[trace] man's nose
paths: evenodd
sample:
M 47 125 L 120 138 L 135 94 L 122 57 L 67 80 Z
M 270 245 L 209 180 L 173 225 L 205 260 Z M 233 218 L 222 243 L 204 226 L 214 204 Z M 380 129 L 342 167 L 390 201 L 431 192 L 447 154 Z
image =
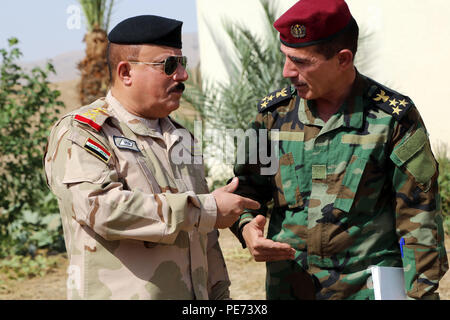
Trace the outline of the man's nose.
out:
M 288 58 L 286 58 L 285 61 L 283 69 L 283 77 L 288 78 L 294 78 L 298 76 L 298 72 L 295 67 L 294 63 Z
M 185 67 L 184 67 L 180 64 L 178 64 L 176 71 L 173 76 L 175 81 L 186 81 L 188 78 L 189 77 Z

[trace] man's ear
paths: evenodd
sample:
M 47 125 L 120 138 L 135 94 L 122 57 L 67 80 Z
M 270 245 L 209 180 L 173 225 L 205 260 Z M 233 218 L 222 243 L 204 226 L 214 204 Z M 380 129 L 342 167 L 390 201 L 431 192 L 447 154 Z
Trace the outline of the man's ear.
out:
M 131 77 L 131 68 L 129 63 L 125 61 L 122 61 L 118 63 L 116 71 L 117 80 L 121 81 L 125 86 L 130 86 L 132 82 Z
M 338 54 L 338 60 L 340 67 L 346 69 L 349 67 L 353 66 L 353 53 L 348 49 L 342 49 Z

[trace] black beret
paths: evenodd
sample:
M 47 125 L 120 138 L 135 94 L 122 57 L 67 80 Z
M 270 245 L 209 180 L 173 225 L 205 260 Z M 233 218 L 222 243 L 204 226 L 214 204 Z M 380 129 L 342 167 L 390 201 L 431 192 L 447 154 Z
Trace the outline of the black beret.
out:
M 108 35 L 108 39 L 111 43 L 122 44 L 153 44 L 173 47 L 182 49 L 181 30 L 183 22 L 177 20 L 151 15 L 142 15 L 129 18 L 122 21 L 113 28 Z

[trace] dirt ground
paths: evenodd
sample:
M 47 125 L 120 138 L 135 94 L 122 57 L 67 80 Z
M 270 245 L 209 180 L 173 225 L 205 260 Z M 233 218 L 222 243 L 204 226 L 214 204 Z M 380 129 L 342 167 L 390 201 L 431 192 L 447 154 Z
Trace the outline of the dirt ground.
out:
M 228 269 L 231 282 L 230 292 L 231 296 L 234 300 L 265 300 L 264 284 L 265 278 L 265 264 L 255 262 L 251 257 L 247 249 L 242 249 L 239 242 L 229 230 L 221 230 L 220 241 Z M 45 276 L 20 281 L 6 280 L 0 287 L 0 300 L 62 300 L 66 299 L 65 287 L 66 283 L 66 270 L 68 265 L 66 255 L 60 255 L 60 260 L 59 267 Z M 446 273 L 440 284 L 439 292 L 442 300 L 450 300 L 450 271 Z M 446 247 L 450 250 L 450 238 L 446 237 Z

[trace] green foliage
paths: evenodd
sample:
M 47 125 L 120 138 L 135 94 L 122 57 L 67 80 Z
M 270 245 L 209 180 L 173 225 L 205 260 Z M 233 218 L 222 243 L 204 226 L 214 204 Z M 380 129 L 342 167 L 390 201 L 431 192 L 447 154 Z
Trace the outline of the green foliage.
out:
M 28 253 L 34 255 L 38 248 L 48 248 L 54 251 L 61 252 L 65 250 L 64 240 L 62 234 L 62 228 L 58 205 L 56 199 L 52 193 L 45 190 L 40 190 L 36 192 L 41 195 L 38 197 L 38 201 L 33 208 L 26 202 L 19 213 L 15 214 L 15 218 L 6 228 L 9 238 L 5 241 L 1 243 L 0 252 L 8 252 L 14 254 L 19 254 L 24 255 Z
M 0 263 L 0 272 L 4 278 L 13 279 L 23 279 L 30 278 L 38 276 L 43 276 L 59 266 L 59 261 L 60 259 L 56 256 L 48 256 L 44 254 L 40 254 L 33 257 L 29 256 L 23 256 L 15 255 L 10 258 L 1 260 Z
M 205 122 L 216 128 L 227 129 L 246 129 L 249 123 L 254 117 L 257 111 L 256 106 L 258 101 L 268 93 L 285 86 L 289 85 L 289 81 L 283 78 L 282 74 L 284 59 L 279 50 L 279 43 L 278 34 L 272 25 L 275 20 L 275 5 L 266 0 L 260 0 L 261 5 L 264 10 L 266 38 L 261 38 L 253 34 L 246 26 L 225 22 L 224 27 L 233 45 L 236 59 L 228 59 L 224 56 L 229 74 L 229 81 L 222 83 L 208 83 L 207 78 L 201 83 L 188 82 L 189 90 L 184 94 L 184 99 L 194 106 Z
M 450 165 L 448 165 L 446 170 L 441 173 L 439 179 L 439 183 L 441 199 L 442 212 L 444 219 L 444 224 L 445 230 L 447 234 L 450 234 L 450 169 L 448 169 Z
M 61 251 L 61 229 L 54 220 L 58 211 L 56 201 L 48 189 L 42 167 L 42 160 L 50 126 L 57 120 L 57 115 L 64 104 L 57 100 L 60 92 L 51 88 L 47 79 L 50 72 L 55 72 L 53 67 L 49 62 L 44 69 L 36 67 L 29 74 L 20 68 L 15 61 L 21 56 L 17 39 L 13 38 L 9 40 L 9 49 L 0 49 L 2 60 L 0 67 L 1 76 L 0 81 L 0 233 L 0 257 L 16 253 L 24 254 L 44 247 Z
M 114 4 L 114 0 L 78 0 L 82 8 L 87 21 L 87 25 L 89 32 L 99 28 L 108 31 L 112 10 Z
M 450 160 L 447 155 L 448 155 L 448 146 L 445 144 L 439 144 L 437 152 L 436 157 L 439 164 L 439 170 L 440 172 L 438 181 L 441 199 L 441 205 L 442 213 L 444 220 L 444 225 L 446 233 L 450 235 Z

